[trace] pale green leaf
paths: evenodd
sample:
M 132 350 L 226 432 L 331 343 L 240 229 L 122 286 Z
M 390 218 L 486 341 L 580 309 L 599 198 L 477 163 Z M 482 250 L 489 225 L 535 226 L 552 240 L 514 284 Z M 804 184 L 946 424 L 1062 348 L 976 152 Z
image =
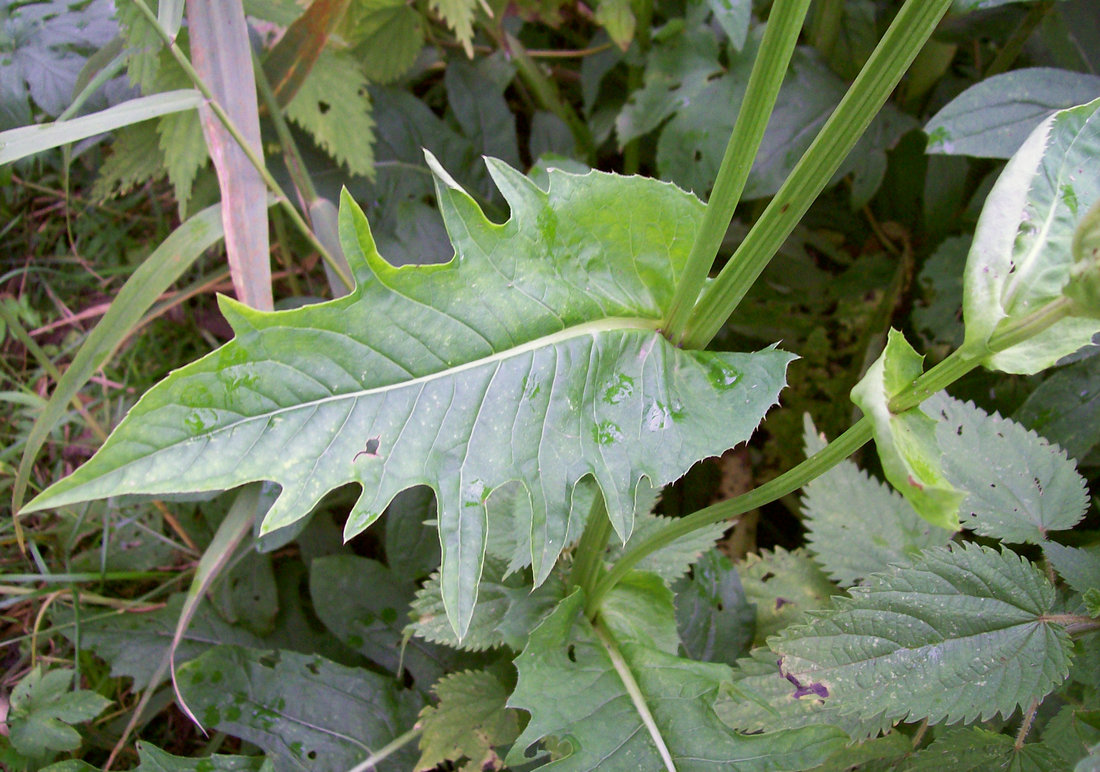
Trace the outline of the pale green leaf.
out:
M 1012 737 L 979 727 L 950 729 L 929 746 L 911 757 L 905 768 L 908 772 L 940 772 L 945 769 L 961 772 L 992 772 L 999 769 L 1008 772 L 1061 772 L 1065 769 L 1063 760 L 1054 750 L 1040 743 L 1029 743 L 1017 748 Z
M 262 748 L 275 763 L 275 771 L 344 772 L 412 727 L 421 704 L 417 694 L 399 689 L 392 679 L 361 669 L 345 667 L 321 658 L 284 651 L 266 651 L 220 645 L 180 669 L 178 676 L 179 690 L 204 726 L 234 735 Z M 409 769 L 413 761 L 412 748 L 398 750 L 378 769 Z
M 540 738 L 555 737 L 560 757 L 544 769 L 550 770 L 650 770 L 667 768 L 659 752 L 658 737 L 678 771 L 805 769 L 819 763 L 842 744 L 838 731 L 823 727 L 753 736 L 739 735 L 722 725 L 712 707 L 721 683 L 731 675 L 728 666 L 683 659 L 631 640 L 599 633 L 583 615 L 584 596 L 579 590 L 565 599 L 533 633 L 526 649 L 515 662 L 520 678 L 508 704 L 531 712 L 531 719 L 507 760 L 512 766 L 523 760 L 525 751 Z M 612 657 L 616 657 L 639 691 L 632 697 Z M 639 706 L 641 700 L 652 723 L 648 728 Z
M 851 392 L 852 401 L 871 419 L 876 444 L 886 478 L 909 502 L 920 516 L 935 526 L 953 531 L 959 528 L 958 509 L 966 494 L 954 488 L 944 475 L 935 435 L 936 422 L 918 407 L 895 415 L 889 408 L 889 401 L 923 373 L 923 358 L 915 352 L 900 332 L 891 328 L 884 352 L 868 369 L 864 377 Z
M 275 313 L 258 312 L 224 299 L 221 306 L 238 336 L 216 352 L 176 372 L 139 401 L 95 459 L 44 493 L 25 511 L 117 494 L 218 490 L 265 478 L 283 487 L 263 526 L 269 532 L 304 517 L 327 491 L 353 481 L 364 489 L 344 528 L 350 538 L 375 520 L 399 491 L 419 484 L 436 490 L 443 552 L 442 585 L 450 620 L 463 633 L 472 613 L 492 508 L 485 503 L 495 489 L 512 481 L 522 483 L 533 505 L 532 542 L 536 584 L 549 574 L 569 532 L 571 490 L 585 475 L 595 477 L 620 540 L 630 535 L 638 487 L 644 477 L 657 487 L 678 478 L 698 459 L 715 455 L 748 437 L 783 386 L 790 355 L 772 348 L 751 355 L 678 350 L 657 332 L 702 211 L 699 201 L 668 184 L 593 172 L 581 177 L 551 170 L 548 193 L 502 163 L 490 161 L 491 172 L 512 206 L 512 218 L 502 226 L 489 223 L 473 201 L 438 166 L 440 206 L 457 254 L 449 264 L 394 268 L 377 254 L 364 215 L 346 195 L 341 214 L 341 240 L 359 285 L 355 293 L 326 304 Z
M 1066 70 L 1049 68 L 1025 68 L 993 76 L 970 87 L 937 112 L 924 129 L 929 136 L 927 153 L 1009 159 L 1020 147 L 1035 128 L 1055 112 L 1091 101 L 1100 93 L 1100 77 Z
M 98 715 L 111 704 L 109 700 L 90 690 L 72 690 L 73 670 L 57 669 L 43 672 L 41 666 L 37 666 L 15 685 L 11 693 L 7 721 L 10 740 L 15 749 L 28 757 L 45 758 L 56 752 L 77 750 L 81 741 L 80 734 L 69 725 L 90 720 Z
M 624 51 L 628 48 L 633 39 L 636 25 L 636 18 L 632 7 L 631 0 L 599 0 L 594 17 L 595 21 L 605 28 L 612 41 Z
M 628 640 L 668 654 L 678 654 L 679 638 L 675 615 L 673 594 L 658 575 L 635 570 L 629 573 L 605 596 L 600 605 L 600 619 L 614 638 L 618 640 Z
M 402 668 L 407 669 L 420 688 L 426 689 L 452 667 L 456 657 L 453 651 L 416 638 L 406 641 L 405 630 L 415 589 L 411 579 L 401 577 L 376 561 L 351 555 L 336 555 L 313 560 L 309 567 L 309 583 L 313 609 L 324 624 L 341 642 L 375 662 L 386 672 L 396 677 L 400 676 Z
M 193 89 L 179 89 L 171 91 L 133 99 L 98 112 L 64 121 L 26 126 L 0 132 L 0 163 L 8 163 L 44 150 L 77 141 L 152 118 L 178 113 L 194 116 L 194 111 L 202 101 L 201 93 Z
M 458 41 L 463 47 L 468 57 L 472 59 L 473 53 L 472 43 L 473 37 L 473 18 L 479 0 L 430 0 L 430 8 L 442 18 L 449 28 L 453 30 Z
M 81 621 L 79 641 L 82 646 L 110 664 L 111 677 L 132 677 L 132 689 L 136 692 L 148 687 L 172 643 L 175 628 L 182 613 L 185 596 L 181 593 L 171 596 L 164 608 L 138 613 L 126 613 Z M 261 646 L 261 640 L 247 630 L 228 624 L 207 604 L 200 603 L 176 650 L 175 662 L 181 664 L 222 643 L 249 646 Z M 71 640 L 76 641 L 75 627 L 67 625 L 61 631 Z M 55 618 L 56 626 L 72 620 L 71 613 Z
M 966 267 L 964 291 L 965 345 L 980 352 L 996 333 L 1062 297 L 1073 265 L 1072 242 L 1077 224 L 1100 198 L 1100 98 L 1088 104 L 1056 113 L 1038 126 L 1008 163 L 985 202 Z M 1069 317 L 1054 324 L 1043 332 L 983 360 L 987 366 L 1007 372 L 1029 374 L 1045 368 L 1089 343 L 1100 328 L 1100 319 Z
M 794 729 L 812 726 L 836 726 L 855 740 L 867 739 L 889 729 L 891 723 L 880 713 L 842 715 L 822 697 L 822 692 L 812 684 L 804 685 L 781 672 L 777 654 L 763 647 L 752 650 L 751 655 L 737 661 L 732 674 L 732 681 L 724 685 L 714 707 L 719 718 L 727 725 L 739 731 L 754 733 Z
M 403 0 L 369 0 L 352 4 L 344 21 L 345 32 L 366 77 L 375 83 L 388 83 L 405 74 L 414 63 L 424 43 L 424 35 L 420 16 L 413 7 Z
M 748 555 L 738 568 L 746 599 L 757 607 L 755 642 L 761 645 L 769 637 L 790 625 L 802 621 L 805 612 L 823 607 L 830 596 L 837 592 L 837 588 L 803 548 L 789 551 L 777 546 L 774 551 L 768 550 Z
M 346 165 L 350 172 L 370 178 L 374 177 L 374 158 L 373 151 L 374 125 L 366 79 L 356 60 L 350 54 L 334 52 L 326 48 L 285 110 L 289 119 L 312 135 L 317 144 L 337 161 Z
M 907 558 L 928 547 L 947 544 L 954 532 L 929 524 L 918 515 L 905 499 L 885 485 L 859 470 L 852 461 L 843 461 L 804 487 L 803 510 L 809 548 L 830 577 L 843 587 L 857 584 L 872 573 L 882 571 L 892 564 L 906 562 Z M 824 438 L 816 434 L 810 418 L 805 416 L 805 443 L 807 457 L 825 448 Z
M 412 604 L 410 628 L 416 635 L 430 642 L 470 651 L 480 651 L 506 645 L 518 651 L 526 644 L 527 635 L 534 626 L 565 595 L 565 586 L 555 576 L 532 591 L 529 579 L 520 574 L 512 574 L 505 579 L 505 563 L 490 558 L 486 560 L 478 595 L 468 630 L 461 640 L 457 637 L 447 617 L 439 574 L 433 574 L 417 592 Z
M 756 608 L 747 598 L 736 569 L 726 556 L 716 549 L 710 549 L 694 564 L 690 578 L 680 585 L 675 598 L 677 625 L 684 653 L 693 659 L 733 665 L 737 659 L 747 653 L 755 635 Z
M 423 731 L 420 740 L 421 755 L 414 770 L 428 772 L 444 762 L 466 760 L 460 769 L 480 772 L 502 768 L 502 760 L 494 749 L 511 744 L 519 734 L 518 712 L 506 707 L 508 691 L 493 674 L 485 671 L 466 671 L 452 674 L 437 683 L 433 689 L 439 700 L 438 705 L 425 707 L 421 712 L 420 721 Z
M 999 552 L 975 545 L 927 549 L 909 565 L 895 567 L 850 590 L 850 597 L 836 598 L 831 609 L 814 614 L 811 623 L 786 629 L 769 644 L 780 655 L 782 672 L 805 688 L 814 690 L 831 709 L 842 715 L 885 715 L 887 719 L 916 721 L 926 718 L 932 723 L 983 720 L 999 714 L 1007 718 L 1016 709 L 1044 696 L 1065 679 L 1069 669 L 1070 643 L 1065 628 L 1046 619 L 1056 603 L 1055 590 L 1037 568 L 1010 551 Z
M 979 534 L 1010 542 L 1040 543 L 1046 541 L 1049 531 L 1068 530 L 1078 523 L 1086 512 L 1089 503 L 1085 483 L 1063 451 L 1020 425 L 997 414 L 989 415 L 972 404 L 955 400 L 942 393 L 925 401 L 921 408 L 936 419 L 935 439 L 942 454 L 944 474 L 953 486 L 966 492 L 961 514 L 965 527 Z

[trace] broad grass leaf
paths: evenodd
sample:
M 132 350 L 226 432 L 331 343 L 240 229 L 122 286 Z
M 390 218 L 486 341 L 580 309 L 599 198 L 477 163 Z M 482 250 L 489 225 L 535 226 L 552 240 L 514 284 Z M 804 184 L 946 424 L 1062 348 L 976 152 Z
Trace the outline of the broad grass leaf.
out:
M 971 403 L 964 403 L 941 393 L 925 401 L 920 407 L 936 419 L 935 439 L 942 454 L 944 473 L 954 486 L 967 493 L 961 512 L 965 527 L 981 535 L 1015 543 L 1043 543 L 1049 532 L 1072 529 L 1085 514 L 1089 503 L 1085 482 L 1063 451 L 1035 433 L 997 414 L 989 415 Z
M 703 209 L 697 199 L 663 182 L 596 173 L 579 176 L 551 170 L 548 192 L 502 163 L 490 161 L 490 170 L 512 207 L 512 218 L 501 226 L 488 221 L 471 198 L 436 165 L 439 203 L 457 255 L 447 264 L 394 268 L 377 253 L 365 218 L 347 195 L 341 211 L 341 242 L 359 285 L 353 294 L 324 304 L 276 313 L 259 312 L 223 298 L 222 308 L 238 336 L 222 348 L 171 375 L 141 399 L 94 459 L 37 498 L 25 511 L 119 494 L 223 489 L 255 480 L 272 480 L 283 487 L 263 526 L 269 532 L 304 517 L 327 491 L 352 481 L 364 488 L 344 528 L 349 538 L 373 523 L 397 493 L 418 484 L 435 489 L 443 554 L 442 585 L 450 622 L 463 634 L 473 611 L 492 508 L 486 504 L 492 491 L 509 482 L 521 483 L 532 501 L 532 561 L 537 584 L 548 577 L 568 532 L 573 487 L 586 475 L 596 479 L 620 540 L 631 534 L 637 489 L 644 478 L 657 487 L 678 478 L 698 459 L 719 453 L 748 438 L 781 390 L 791 355 L 772 348 L 750 355 L 686 351 L 671 346 L 658 330 Z
M 493 770 L 502 768 L 502 760 L 494 749 L 511 744 L 519 734 L 519 716 L 517 711 L 506 707 L 508 689 L 492 673 L 478 670 L 452 673 L 432 687 L 439 700 L 438 705 L 425 707 L 421 712 L 419 724 L 424 728 L 419 745 L 422 754 L 414 769 L 418 772 L 429 772 L 449 760 L 456 762 L 465 759 L 464 770 Z
M 887 486 L 863 472 L 852 461 L 843 461 L 804 487 L 802 504 L 809 548 L 826 573 L 842 587 L 852 586 L 874 573 L 885 570 L 892 564 L 899 563 L 928 547 L 945 545 L 955 532 L 932 525 L 920 517 L 904 498 Z M 810 419 L 806 416 L 805 446 L 807 457 L 826 447 L 825 439 L 817 434 Z
M 985 720 L 999 713 L 1007 718 L 1017 709 L 1045 696 L 1068 676 L 1071 645 L 1065 628 L 1046 619 L 1056 604 L 1056 591 L 1036 567 L 1015 553 L 970 545 L 928 549 L 910 563 L 872 576 L 865 585 L 850 589 L 850 597 L 835 598 L 831 609 L 815 613 L 809 623 L 786 629 L 768 644 L 780 656 L 782 672 L 804 687 L 815 690 L 829 708 L 844 716 L 884 715 L 889 720 L 917 721 L 926 718 L 933 724 Z
M 680 772 L 726 769 L 749 770 L 804 769 L 814 767 L 842 745 L 843 735 L 833 728 L 819 727 L 754 736 L 740 735 L 723 725 L 712 708 L 722 682 L 730 678 L 730 667 L 684 659 L 623 636 L 598 632 L 583 615 L 584 594 L 578 590 L 568 597 L 533 632 L 527 647 L 515 662 L 520 678 L 508 704 L 531 712 L 531 719 L 507 760 L 513 766 L 523 761 L 525 751 L 540 738 L 554 736 L 561 756 L 544 768 L 548 770 L 645 770 L 665 768 L 655 734 Z M 653 722 L 648 730 L 613 661 L 613 655 L 629 673 Z
M 997 332 L 1063 296 L 1074 262 L 1072 245 L 1075 229 L 1092 206 L 1100 200 L 1100 98 L 1091 103 L 1056 113 L 1036 128 L 1008 163 L 985 202 L 967 262 L 964 283 L 965 345 L 980 352 Z M 1010 373 L 1032 374 L 1089 344 L 1100 329 L 1100 319 L 1072 316 L 1059 321 L 1041 333 L 984 359 L 983 365 Z
M 929 137 L 927 153 L 1008 159 L 1017 151 L 1035 128 L 1055 112 L 1091 101 L 1100 91 L 1100 77 L 1061 69 L 1036 67 L 1015 70 L 985 79 L 967 89 L 937 112 L 924 128 Z
M 890 329 L 884 352 L 868 369 L 862 380 L 851 391 L 852 400 L 872 422 L 875 442 L 886 478 L 909 502 L 920 516 L 935 526 L 953 531 L 959 530 L 958 509 L 966 493 L 955 488 L 944 475 L 940 451 L 936 444 L 935 421 L 918 407 L 896 414 L 889 409 L 889 402 L 923 372 L 923 360 L 897 330 Z
M 273 759 L 276 771 L 344 772 L 369 756 L 412 726 L 422 702 L 417 693 L 399 689 L 394 680 L 362 669 L 342 666 L 315 655 L 311 656 L 287 651 L 268 651 L 221 645 L 181 668 L 178 674 L 179 690 L 205 727 L 216 728 L 260 747 Z M 413 762 L 412 748 L 405 747 L 377 766 L 379 770 L 409 769 Z

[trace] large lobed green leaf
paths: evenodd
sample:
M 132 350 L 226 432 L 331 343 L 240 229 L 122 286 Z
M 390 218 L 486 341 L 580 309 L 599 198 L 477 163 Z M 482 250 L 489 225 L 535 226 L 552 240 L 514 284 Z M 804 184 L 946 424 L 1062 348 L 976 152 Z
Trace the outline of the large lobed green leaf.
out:
M 433 487 L 438 500 L 443 594 L 450 620 L 460 635 L 466 631 L 476 598 L 494 490 L 516 480 L 530 496 L 532 561 L 537 583 L 547 577 L 566 539 L 575 484 L 588 475 L 597 481 L 617 533 L 624 541 L 632 531 L 635 499 L 643 477 L 660 486 L 682 476 L 693 462 L 745 441 L 780 392 L 791 355 L 773 348 L 754 354 L 724 354 L 676 349 L 657 331 L 693 238 L 704 205 L 669 183 L 597 173 L 573 175 L 551 170 L 546 191 L 503 163 L 490 159 L 489 169 L 512 209 L 510 221 L 490 223 L 471 198 L 433 160 L 439 201 L 456 256 L 447 264 L 394 267 L 378 255 L 364 215 L 345 194 L 340 225 L 343 248 L 359 284 L 355 293 L 322 305 L 266 314 L 224 299 L 221 308 L 237 334 L 231 343 L 176 372 L 142 398 L 96 456 L 77 472 L 43 492 L 25 511 L 125 493 L 153 494 L 224 489 L 255 480 L 272 480 L 283 487 L 263 526 L 269 532 L 304 517 L 326 492 L 352 481 L 364 488 L 344 529 L 349 538 L 373 523 L 397 493 L 416 484 Z
M 817 613 L 811 623 L 787 629 L 768 643 L 780 656 L 782 673 L 821 698 L 825 706 L 841 715 L 862 716 L 884 714 L 887 719 L 919 720 L 926 717 L 932 723 L 984 720 L 998 713 L 1005 716 L 1050 692 L 1069 672 L 1070 643 L 1066 629 L 1049 618 L 1055 603 L 1055 589 L 1035 566 L 1008 550 L 999 552 L 973 544 L 951 548 L 931 547 L 910 563 L 870 577 L 866 585 L 850 589 L 851 597 L 835 599 L 832 609 Z

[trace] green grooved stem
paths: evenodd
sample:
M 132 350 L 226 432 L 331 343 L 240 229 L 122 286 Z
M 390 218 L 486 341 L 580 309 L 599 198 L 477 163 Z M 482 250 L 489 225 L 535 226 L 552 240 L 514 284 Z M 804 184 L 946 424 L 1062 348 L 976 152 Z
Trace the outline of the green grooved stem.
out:
M 694 303 L 698 298 L 744 189 L 751 168 L 772 112 L 810 4 L 810 0 L 777 0 L 771 12 L 759 53 L 755 61 L 735 125 L 726 148 L 716 181 L 683 273 L 679 281 L 663 327 L 666 337 L 675 344 L 681 344 Z
M 592 505 L 581 537 L 574 555 L 574 563 L 568 580 L 571 585 L 581 587 L 587 596 L 591 594 L 602 567 L 605 548 L 612 531 L 612 526 L 607 514 L 605 502 L 602 493 L 598 492 Z
M 853 84 L 814 141 L 723 270 L 702 297 L 690 317 L 683 346 L 692 349 L 704 348 L 714 337 L 817 196 L 824 188 L 873 119 L 950 6 L 953 0 L 907 0 Z

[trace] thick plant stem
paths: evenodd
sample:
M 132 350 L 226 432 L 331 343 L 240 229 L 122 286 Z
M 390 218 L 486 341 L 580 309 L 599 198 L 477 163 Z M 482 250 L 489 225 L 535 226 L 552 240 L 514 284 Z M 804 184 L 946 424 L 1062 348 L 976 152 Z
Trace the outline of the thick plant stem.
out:
M 636 16 L 636 24 L 634 41 L 644 61 L 650 47 L 653 4 L 654 0 L 641 0 L 633 4 Z M 632 175 L 638 172 L 640 164 L 640 137 L 636 137 L 627 143 L 623 150 L 623 174 Z M 644 81 L 645 63 L 635 66 L 630 66 L 628 74 L 627 93 L 633 93 L 643 86 Z
M 333 258 L 327 249 L 318 239 L 304 219 L 267 169 L 263 161 L 255 152 L 236 125 L 215 98 L 209 88 L 180 49 L 158 22 L 156 17 L 143 0 L 130 0 L 154 27 L 172 56 L 189 77 L 196 89 L 202 93 L 212 111 L 237 143 L 275 197 L 280 206 L 285 210 L 295 226 L 350 290 L 355 288 L 352 279 Z
M 677 344 L 681 342 L 693 306 L 698 298 L 744 189 L 754 159 L 761 142 L 794 50 L 811 0 L 777 0 L 771 12 L 759 53 L 754 64 L 739 113 L 724 154 L 717 178 L 683 273 L 678 282 L 663 329 L 667 338 Z
M 690 316 L 683 345 L 691 349 L 703 348 L 711 341 L 818 195 L 824 188 L 873 119 L 950 6 L 953 0 L 907 0 L 855 81 L 813 142 L 716 280 L 704 293 Z
M 574 555 L 574 561 L 569 580 L 569 584 L 582 588 L 587 598 L 590 596 L 601 571 L 603 557 L 607 543 L 612 531 L 612 526 L 607 514 L 605 502 L 601 493 L 597 493 Z

